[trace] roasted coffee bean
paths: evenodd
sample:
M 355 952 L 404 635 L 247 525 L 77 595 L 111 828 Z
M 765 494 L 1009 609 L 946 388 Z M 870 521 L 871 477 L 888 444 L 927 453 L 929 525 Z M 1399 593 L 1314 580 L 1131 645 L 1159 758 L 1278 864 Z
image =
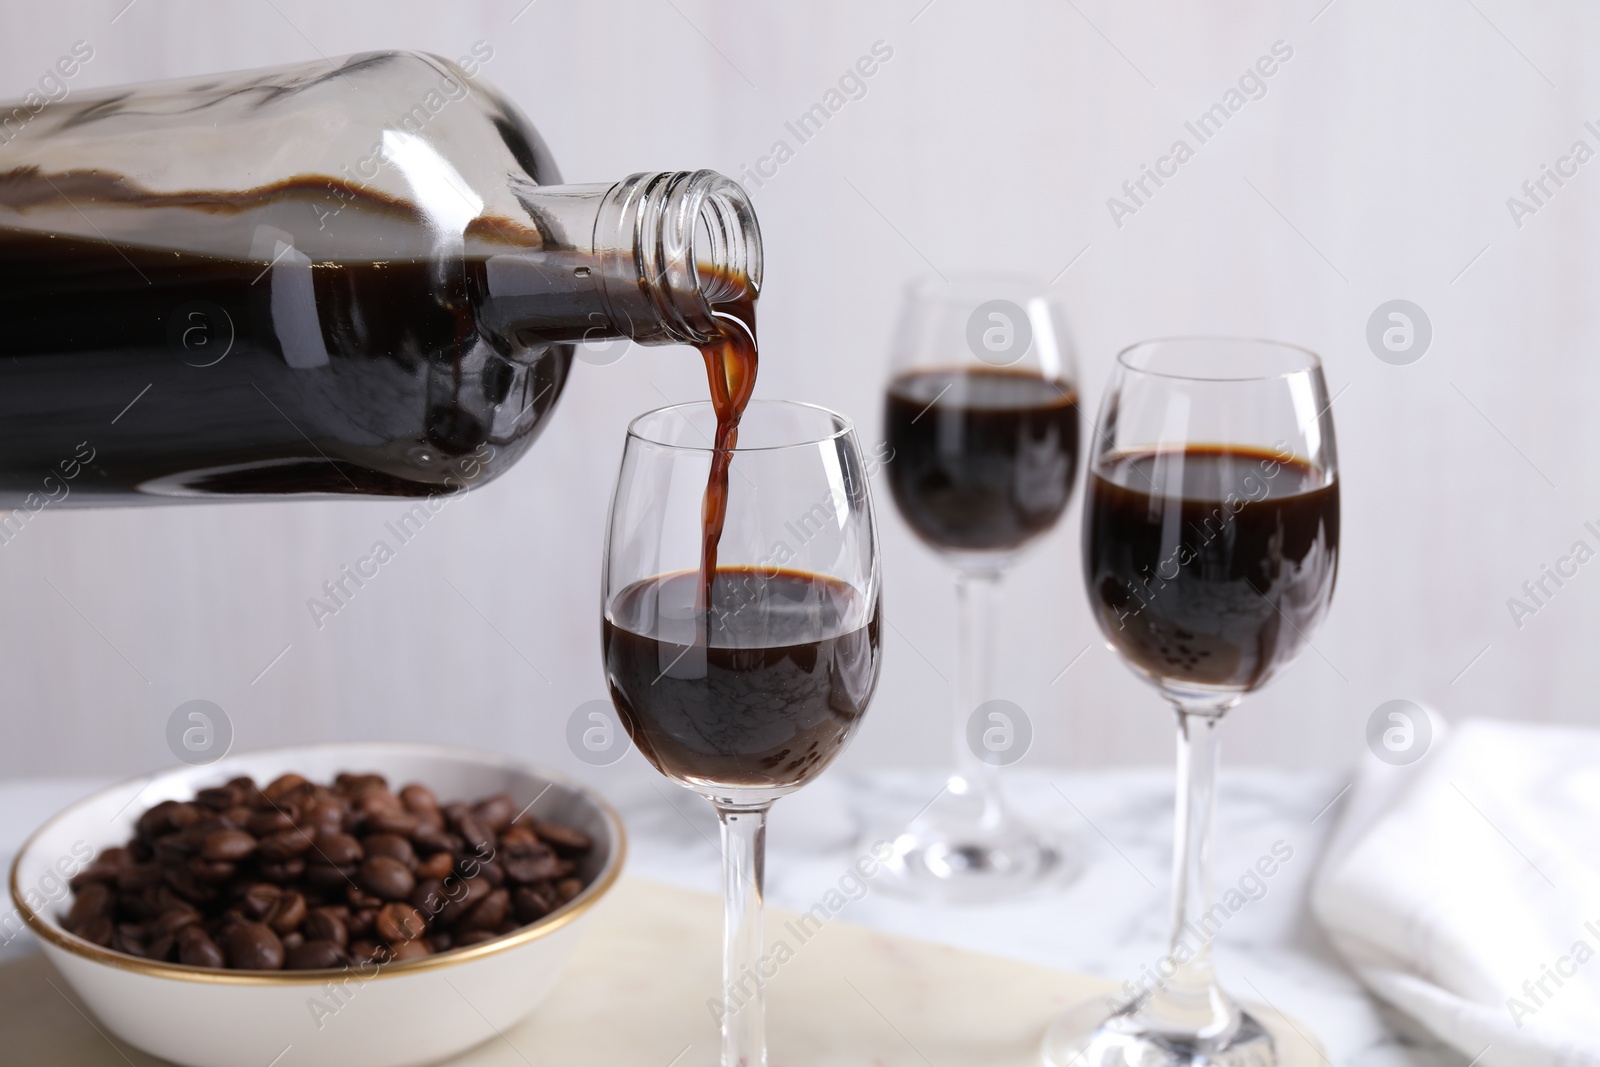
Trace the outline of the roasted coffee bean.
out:
M 263 921 L 280 935 L 297 929 L 307 916 L 308 910 L 305 898 L 300 892 L 289 890 L 281 895 L 267 916 Z
M 575 853 L 587 851 L 592 847 L 592 840 L 587 834 L 580 830 L 571 827 L 539 820 L 532 820 L 532 828 L 539 837 L 560 852 Z
M 284 947 L 276 932 L 267 925 L 260 923 L 241 923 L 231 928 L 226 935 L 225 946 L 229 965 L 234 968 L 248 970 L 280 970 L 284 965 Z
M 346 809 L 338 798 L 333 796 L 313 796 L 302 806 L 301 825 L 307 829 L 314 828 L 320 833 L 335 834 L 343 830 L 346 820 Z
M 183 832 L 174 832 L 157 839 L 153 846 L 156 862 L 164 864 L 183 863 L 197 851 L 197 844 Z
M 388 790 L 387 780 L 383 775 L 375 773 L 362 773 L 342 772 L 335 777 L 335 788 L 352 795 L 366 789 Z
M 156 935 L 175 935 L 185 927 L 199 923 L 202 919 L 199 911 L 185 903 L 163 911 L 153 922 L 152 929 Z
M 326 833 L 319 833 L 316 840 L 317 855 L 323 863 L 338 867 L 359 863 L 366 855 L 359 840 L 353 836 L 337 831 Z
M 353 810 L 361 814 L 379 811 L 399 811 L 404 810 L 402 799 L 387 787 L 374 784 L 367 784 L 343 793 Z
M 262 791 L 266 799 L 273 802 L 277 802 L 308 783 L 304 777 L 298 774 L 286 773 L 273 780 Z
M 408 837 L 418 831 L 420 823 L 417 817 L 408 812 L 398 811 L 381 811 L 364 815 L 361 819 L 361 826 L 364 832 L 370 834 L 386 833 Z
M 233 806 L 239 802 L 240 796 L 236 790 L 229 786 L 222 786 L 198 790 L 194 801 L 204 807 L 214 810 L 222 810 Z
M 288 933 L 280 935 L 287 959 L 288 954 L 306 940 L 303 934 L 298 931 L 292 931 Z
M 98 881 L 87 886 L 76 895 L 70 908 L 65 923 L 68 929 L 77 929 L 92 918 L 110 915 L 115 901 L 115 897 L 110 887 Z
M 475 929 L 493 929 L 498 927 L 510 913 L 510 894 L 505 888 L 494 890 L 460 919 L 456 925 L 456 929 L 463 931 Z
M 492 940 L 499 935 L 490 930 L 469 930 L 453 936 L 453 947 L 462 948 Z
M 248 828 L 249 823 L 257 813 L 254 808 L 242 804 L 225 810 L 222 814 L 223 821 L 233 827 L 243 829 Z
M 198 926 L 189 926 L 178 932 L 177 939 L 178 962 L 192 966 L 214 968 L 222 968 L 225 964 L 224 953 L 217 943 Z
M 270 912 L 284 892 L 282 886 L 266 882 L 259 882 L 248 886 L 240 896 L 240 905 L 246 914 L 255 919 L 262 919 Z
M 346 887 L 354 885 L 354 879 L 358 869 L 357 865 L 352 864 L 341 867 L 333 867 L 319 862 L 304 865 L 304 874 L 306 882 L 312 887 L 325 892 L 342 892 Z
M 359 883 L 374 895 L 389 900 L 403 900 L 409 897 L 415 886 L 415 880 L 410 870 L 401 861 L 385 855 L 368 856 L 361 865 Z
M 200 820 L 202 814 L 194 805 L 168 800 L 156 805 L 141 815 L 137 823 L 137 831 L 143 839 L 152 840 L 194 824 Z
M 126 848 L 110 848 L 104 850 L 72 878 L 69 884 L 75 893 L 84 886 L 94 882 L 115 883 L 123 871 L 129 869 L 134 863 L 131 853 Z
M 263 878 L 279 883 L 290 883 L 307 874 L 307 864 L 303 858 L 295 857 L 281 862 L 258 862 L 257 870 Z
M 489 883 L 493 887 L 498 888 L 506 884 L 506 874 L 502 863 L 497 859 L 491 859 L 479 864 L 477 875 Z
M 480 879 L 472 878 L 464 881 L 455 880 L 446 884 L 447 902 L 440 912 L 438 920 L 442 926 L 453 927 L 459 919 L 489 895 L 494 890 L 488 883 Z
M 354 910 L 370 909 L 375 910 L 385 903 L 384 899 L 370 894 L 357 884 L 352 883 L 347 885 L 344 895 L 345 901 L 348 907 Z
M 375 922 L 375 931 L 379 937 L 393 945 L 420 937 L 427 931 L 427 921 L 420 911 L 408 904 L 402 903 L 389 903 L 379 910 Z
M 584 887 L 582 880 L 575 877 L 569 877 L 556 882 L 555 889 L 559 901 L 564 904 L 574 898 L 581 893 Z
M 156 933 L 146 945 L 146 958 L 160 962 L 173 962 L 177 945 L 175 935 Z
M 376 909 L 363 908 L 352 911 L 346 923 L 351 939 L 360 939 L 371 938 L 374 934 L 376 915 Z
M 507 852 L 514 852 L 530 850 L 542 844 L 531 828 L 524 824 L 517 824 L 502 832 L 498 836 L 500 850 Z
M 406 809 L 414 814 L 420 814 L 437 811 L 441 808 L 437 797 L 432 790 L 421 784 L 412 783 L 402 788 L 399 794 L 403 805 Z
M 455 829 L 464 842 L 467 849 L 481 858 L 494 854 L 496 841 L 492 833 L 469 812 L 463 814 L 455 823 Z
M 226 784 L 236 790 L 239 805 L 251 808 L 260 808 L 268 804 L 261 790 L 252 778 L 244 775 L 231 780 Z
M 233 876 L 237 868 L 237 864 L 225 861 L 212 861 L 200 856 L 190 857 L 185 866 L 200 882 L 210 885 L 218 885 L 228 882 Z
M 152 860 L 147 862 L 137 863 L 119 872 L 117 878 L 117 888 L 123 892 L 137 892 L 156 885 L 162 881 L 162 868 L 158 861 Z
M 207 860 L 237 862 L 251 855 L 257 848 L 256 838 L 242 829 L 225 829 L 210 833 L 204 839 L 200 848 L 200 854 Z
M 561 864 L 553 850 L 541 842 L 536 842 L 531 848 L 508 851 L 504 854 L 503 865 L 507 876 L 514 882 L 527 884 L 558 876 L 561 871 Z
M 297 970 L 334 968 L 345 966 L 349 959 L 342 946 L 330 940 L 309 939 L 285 951 L 285 968 Z
M 257 845 L 257 852 L 261 859 L 268 862 L 282 862 L 298 856 L 303 856 L 315 846 L 316 842 L 312 835 L 305 831 L 291 826 L 291 828 L 274 832 L 260 839 Z
M 438 916 L 448 899 L 442 881 L 438 879 L 419 879 L 409 901 L 430 918 Z
M 366 857 L 387 856 L 404 864 L 408 870 L 414 871 L 417 866 L 417 856 L 410 842 L 402 835 L 391 833 L 372 833 L 361 840 Z
M 397 944 L 392 947 L 393 954 L 391 962 L 400 963 L 423 958 L 433 955 L 433 950 L 426 940 L 418 939 Z
M 293 821 L 287 813 L 276 809 L 254 811 L 245 827 L 254 835 L 261 838 L 295 828 Z
M 443 931 L 437 931 L 429 934 L 425 939 L 435 953 L 447 951 L 452 947 L 453 941 L 450 933 Z
M 352 963 L 360 963 L 372 961 L 379 953 L 382 946 L 369 939 L 363 939 L 351 943 L 347 950 Z
M 417 864 L 416 873 L 418 879 L 430 879 L 441 880 L 449 876 L 454 869 L 455 863 L 453 856 L 447 852 L 437 852 Z
M 349 937 L 347 927 L 343 919 L 330 908 L 318 908 L 311 911 L 306 917 L 301 929 L 308 941 L 324 941 L 333 944 L 341 949 L 349 943 Z
M 429 855 L 443 852 L 453 856 L 458 855 L 464 850 L 464 842 L 455 834 L 443 831 L 420 831 L 410 838 L 416 851 L 423 855 Z
M 513 905 L 515 916 L 522 923 L 532 923 L 542 918 L 555 907 L 554 893 L 547 893 L 535 886 L 524 886 L 516 889 L 513 894 Z
M 195 873 L 184 866 L 166 868 L 163 872 L 163 880 L 178 896 L 192 904 L 207 904 L 217 899 L 218 895 L 217 889 L 196 877 Z
M 517 813 L 516 805 L 507 794 L 499 794 L 479 802 L 473 809 L 476 820 L 492 833 L 498 834 L 506 830 Z

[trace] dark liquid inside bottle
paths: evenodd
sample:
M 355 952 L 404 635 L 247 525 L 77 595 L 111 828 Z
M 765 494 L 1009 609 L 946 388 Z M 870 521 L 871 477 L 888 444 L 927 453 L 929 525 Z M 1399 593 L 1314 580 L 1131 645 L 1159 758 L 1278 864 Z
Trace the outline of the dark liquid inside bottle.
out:
M 1337 567 L 1340 513 L 1337 483 L 1309 464 L 1262 451 L 1214 447 L 1191 447 L 1185 450 L 1133 453 L 1115 457 L 1091 474 L 1085 525 L 1085 578 L 1102 630 L 1133 666 L 1158 680 L 1237 690 L 1254 689 L 1299 652 L 1331 598 Z
M 160 245 L 76 236 L 54 230 L 0 227 L 0 446 L 0 507 L 16 507 L 65 485 L 65 504 L 108 504 L 184 498 L 308 494 L 433 495 L 480 483 L 503 470 L 530 445 L 564 385 L 572 347 L 521 331 L 507 306 L 530 296 L 522 272 L 515 292 L 496 292 L 498 273 L 489 255 L 430 250 L 425 221 L 411 206 L 340 186 L 338 227 L 362 248 L 394 248 L 393 257 L 308 255 L 284 239 L 331 195 L 325 179 L 307 179 L 231 198 L 222 194 L 138 205 L 161 216 Z M 255 233 L 260 258 L 239 259 L 206 252 L 219 231 Z M 0 201 L 26 206 L 21 217 L 63 218 L 60 202 L 32 204 L 13 176 Z M 118 190 L 117 182 L 103 182 L 62 195 L 101 198 Z

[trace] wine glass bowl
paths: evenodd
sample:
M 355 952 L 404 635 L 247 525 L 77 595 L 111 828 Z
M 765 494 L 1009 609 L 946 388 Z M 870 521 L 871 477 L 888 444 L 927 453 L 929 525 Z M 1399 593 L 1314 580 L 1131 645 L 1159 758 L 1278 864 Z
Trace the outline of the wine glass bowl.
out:
M 1061 305 L 1035 285 L 1008 278 L 972 278 L 949 282 L 929 278 L 909 288 L 896 333 L 893 376 L 886 394 L 885 434 L 895 454 L 888 481 L 902 517 L 923 542 L 962 569 L 1001 570 L 1018 551 L 1054 527 L 1068 503 L 1075 479 L 1079 438 L 1075 369 Z
M 1256 690 L 1300 653 L 1331 599 L 1337 564 L 1339 517 L 1336 458 L 1330 423 L 1323 429 L 1328 400 L 1315 355 L 1297 347 L 1259 341 L 1184 338 L 1141 343 L 1119 354 L 1119 378 L 1107 398 L 1089 465 L 1084 531 L 1084 573 L 1092 609 L 1105 637 L 1135 671 L 1177 700 L 1200 702 Z
M 1144 986 L 1108 1018 L 1103 1006 L 1083 1005 L 1056 1019 L 1041 1051 L 1048 1067 L 1121 1067 L 1133 1063 L 1174 1067 L 1273 1067 L 1278 1062 L 1274 1036 L 1221 989 L 1212 967 L 1209 937 L 1190 944 L 1212 907 L 1211 861 L 1219 749 L 1216 729 L 1226 711 L 1271 679 L 1305 648 L 1331 601 L 1337 570 L 1340 524 L 1338 471 L 1330 405 L 1319 357 L 1300 347 L 1255 339 L 1175 338 L 1141 343 L 1121 352 L 1100 412 L 1090 456 L 1083 536 L 1084 575 L 1092 611 L 1109 646 L 1168 699 L 1178 718 L 1178 781 L 1170 976 Z

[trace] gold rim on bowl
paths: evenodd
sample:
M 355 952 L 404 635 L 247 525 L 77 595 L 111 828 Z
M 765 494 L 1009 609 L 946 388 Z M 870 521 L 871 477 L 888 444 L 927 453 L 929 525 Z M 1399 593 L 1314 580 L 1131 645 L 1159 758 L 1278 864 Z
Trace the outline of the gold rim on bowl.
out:
M 596 805 L 612 832 L 613 846 L 599 875 L 579 895 L 550 914 L 514 932 L 478 944 L 409 961 L 290 971 L 212 969 L 145 959 L 99 946 L 69 933 L 25 903 L 19 882 L 19 867 L 39 836 L 70 810 L 106 792 L 157 780 L 166 774 L 140 776 L 107 787 L 77 801 L 39 826 L 20 847 L 9 871 L 10 897 L 25 923 L 37 937 L 65 951 L 97 963 L 155 977 L 206 984 L 235 985 L 322 985 L 338 977 L 356 975 L 360 981 L 401 976 L 469 962 L 511 950 L 553 933 L 584 915 L 605 895 L 620 876 L 627 849 L 626 831 L 619 815 L 601 795 L 559 773 L 465 748 L 398 742 L 378 742 L 384 746 L 438 756 L 449 756 L 514 770 L 569 788 Z M 240 754 L 258 758 L 323 746 L 303 746 Z M 337 742 L 326 747 L 359 746 L 361 742 Z

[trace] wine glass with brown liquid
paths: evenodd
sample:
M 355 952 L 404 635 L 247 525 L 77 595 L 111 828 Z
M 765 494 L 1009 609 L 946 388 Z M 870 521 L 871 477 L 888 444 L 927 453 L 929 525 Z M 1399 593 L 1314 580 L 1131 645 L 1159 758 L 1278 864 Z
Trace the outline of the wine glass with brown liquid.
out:
M 772 966 L 762 955 L 761 919 L 766 815 L 773 802 L 811 781 L 831 763 L 858 730 L 879 676 L 880 579 L 877 535 L 863 460 L 849 420 L 826 409 L 787 401 L 752 401 L 732 435 L 715 405 L 702 402 L 664 408 L 638 417 L 630 426 L 611 508 L 603 575 L 603 651 L 609 691 L 623 724 L 641 753 L 663 774 L 712 801 L 721 821 L 725 900 L 724 991 L 716 1012 L 722 1028 L 722 1067 L 766 1067 L 763 988 Z
M 1061 843 L 1018 817 L 1003 801 L 997 773 L 1024 753 L 1007 749 L 1024 735 L 1005 708 L 992 669 L 1000 583 L 1021 552 L 1056 526 L 1070 499 L 1078 466 L 1079 420 L 1075 361 L 1063 306 L 1044 286 L 1008 277 L 974 277 L 960 280 L 926 279 L 908 289 L 895 335 L 893 374 L 886 396 L 885 433 L 890 452 L 888 477 L 899 512 L 919 538 L 953 566 L 956 574 L 958 650 L 953 682 L 955 768 L 942 791 L 909 824 L 888 835 L 894 846 L 890 883 L 917 897 L 981 903 L 1013 896 L 1074 872 Z
M 1273 1067 L 1279 1060 L 1270 1028 L 1238 1005 L 1218 984 L 1209 954 L 1213 931 L 1212 864 L 1219 724 L 1225 712 L 1276 675 L 1304 649 L 1330 603 L 1339 557 L 1340 509 L 1334 429 L 1320 359 L 1308 350 L 1276 342 L 1223 338 L 1184 338 L 1146 342 L 1122 351 L 1102 406 L 1090 458 L 1083 540 L 1085 578 L 1090 604 L 1108 644 L 1176 709 L 1178 724 L 1178 803 L 1175 836 L 1173 934 L 1158 980 L 1110 1014 L 1099 1001 L 1060 1016 L 1046 1036 L 1042 1057 L 1050 1067 L 1120 1067 L 1133 1063 L 1165 1067 Z

